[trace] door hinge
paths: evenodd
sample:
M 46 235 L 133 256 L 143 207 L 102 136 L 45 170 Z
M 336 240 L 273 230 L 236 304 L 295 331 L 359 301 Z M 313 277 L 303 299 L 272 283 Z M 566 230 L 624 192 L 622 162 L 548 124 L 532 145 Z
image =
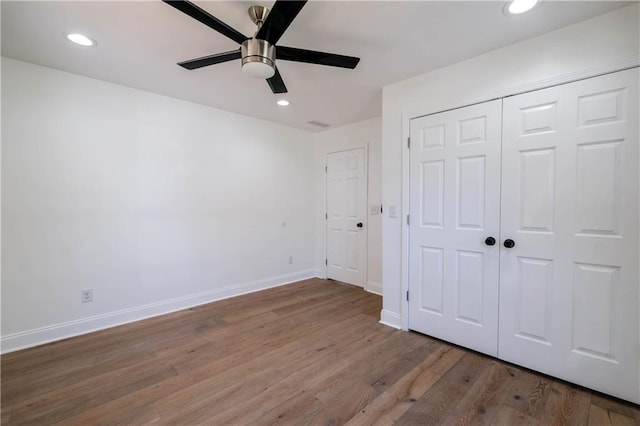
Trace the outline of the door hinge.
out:
M 328 167 L 326 165 L 325 167 L 324 170 L 325 168 L 325 173 L 329 172 L 328 171 Z
M 380 214 L 384 213 L 383 212 L 383 206 L 381 203 L 380 208 Z
M 407 140 L 407 148 L 410 149 L 410 137 L 408 137 Z
M 326 212 L 325 214 L 325 220 L 329 219 L 328 218 L 328 214 Z
M 407 226 L 411 225 L 410 224 L 410 216 L 411 215 L 407 214 L 406 219 Z
M 329 260 L 325 259 L 325 265 L 328 265 L 328 261 Z
M 409 301 L 409 291 L 406 291 L 406 301 Z

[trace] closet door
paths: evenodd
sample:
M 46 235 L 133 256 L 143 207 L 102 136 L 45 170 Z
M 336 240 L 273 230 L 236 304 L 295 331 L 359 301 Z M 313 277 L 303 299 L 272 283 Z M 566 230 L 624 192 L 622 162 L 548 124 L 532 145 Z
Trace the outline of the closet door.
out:
M 622 398 L 639 402 L 639 304 L 638 115 L 638 71 L 629 70 L 504 99 L 500 292 L 500 319 L 499 358 Z M 514 246 L 508 249 L 503 244 L 506 239 L 513 240 Z
M 501 101 L 499 100 L 411 120 L 410 175 L 409 280 L 409 328 L 439 338 L 496 356 L 497 351 L 499 247 L 500 159 Z M 496 245 L 488 245 L 485 241 L 489 236 L 496 240 Z

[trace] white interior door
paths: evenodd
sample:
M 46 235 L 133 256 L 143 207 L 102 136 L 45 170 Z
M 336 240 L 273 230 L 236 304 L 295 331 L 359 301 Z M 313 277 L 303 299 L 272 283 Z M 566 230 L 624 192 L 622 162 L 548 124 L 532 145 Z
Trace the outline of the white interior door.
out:
M 411 144 L 410 149 L 409 302 L 409 328 L 439 338 L 496 356 L 497 352 L 498 320 L 499 234 L 501 110 L 501 99 L 481 104 L 414 119 L 410 123 Z M 497 240 L 494 246 L 484 242 L 489 236 Z
M 327 264 L 326 273 L 328 278 L 359 286 L 364 287 L 366 262 L 366 197 L 367 189 L 366 185 L 365 152 L 364 148 L 327 154 L 326 166 L 327 210 L 326 232 L 327 244 Z
M 638 118 L 638 71 L 630 70 L 504 99 L 501 266 L 500 281 L 500 358 L 616 396 L 640 403 L 639 387 L 638 310 L 639 303 Z M 514 248 L 502 247 L 505 238 L 514 240 Z

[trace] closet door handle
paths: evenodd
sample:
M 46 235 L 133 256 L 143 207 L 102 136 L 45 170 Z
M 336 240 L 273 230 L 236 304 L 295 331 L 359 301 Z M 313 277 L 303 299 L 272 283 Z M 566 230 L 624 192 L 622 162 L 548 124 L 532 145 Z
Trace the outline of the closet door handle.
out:
M 506 239 L 503 244 L 505 248 L 513 248 L 515 246 L 515 242 L 511 239 Z
M 362 228 L 363 227 L 363 223 L 361 221 L 359 224 L 358 222 L 356 226 L 359 228 Z
M 496 241 L 495 238 L 491 237 L 487 237 L 484 242 L 487 246 L 491 246 L 495 245 Z

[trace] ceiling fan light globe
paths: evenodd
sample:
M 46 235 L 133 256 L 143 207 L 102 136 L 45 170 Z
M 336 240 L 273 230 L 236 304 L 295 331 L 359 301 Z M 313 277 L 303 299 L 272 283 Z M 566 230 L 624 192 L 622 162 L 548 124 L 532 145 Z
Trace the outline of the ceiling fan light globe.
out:
M 242 71 L 244 74 L 254 78 L 267 79 L 273 77 L 275 74 L 275 69 L 267 63 L 261 62 L 249 62 L 242 65 Z

